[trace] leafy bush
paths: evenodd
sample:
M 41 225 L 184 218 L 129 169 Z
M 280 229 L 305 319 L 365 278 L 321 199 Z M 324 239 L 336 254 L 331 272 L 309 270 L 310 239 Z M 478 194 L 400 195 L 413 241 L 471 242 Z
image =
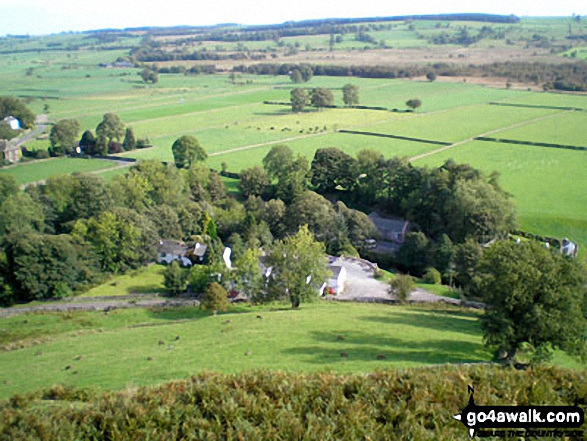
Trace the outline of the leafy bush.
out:
M 437 285 L 442 283 L 442 276 L 439 271 L 432 267 L 428 268 L 424 276 L 424 280 L 426 283 L 433 284 Z
M 401 303 L 405 303 L 409 300 L 409 295 L 415 288 L 414 278 L 407 274 L 400 274 L 389 282 L 389 293 L 396 296 Z
M 228 306 L 227 292 L 221 285 L 216 282 L 212 282 L 207 288 L 201 300 L 201 308 L 204 310 L 211 310 L 215 313 L 218 311 L 225 311 Z

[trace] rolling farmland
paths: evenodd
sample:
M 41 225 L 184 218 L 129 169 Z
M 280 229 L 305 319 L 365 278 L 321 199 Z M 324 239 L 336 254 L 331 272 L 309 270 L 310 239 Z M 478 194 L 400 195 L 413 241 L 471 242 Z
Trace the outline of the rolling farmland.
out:
M 93 130 L 107 112 L 117 112 L 138 138 L 149 138 L 152 148 L 125 153 L 126 157 L 172 161 L 171 144 L 181 135 L 195 135 L 209 154 L 208 164 L 218 170 L 223 162 L 233 173 L 259 163 L 274 144 L 285 143 L 311 160 L 318 148 L 337 147 L 352 155 L 363 149 L 375 149 L 387 157 L 407 156 L 419 164 L 435 166 L 450 158 L 479 167 L 487 172 L 498 171 L 504 188 L 514 196 L 522 227 L 534 233 L 559 237 L 566 236 L 587 246 L 587 215 L 584 211 L 587 153 L 535 146 L 472 141 L 481 135 L 526 142 L 587 146 L 587 111 L 570 111 L 563 108 L 587 109 L 587 95 L 536 92 L 520 88 L 488 87 L 461 81 L 426 81 L 422 79 L 378 79 L 316 76 L 300 88 L 328 87 L 334 92 L 336 106 L 343 106 L 341 87 L 349 82 L 360 87 L 360 104 L 404 111 L 406 100 L 418 98 L 423 106 L 413 113 L 338 108 L 292 114 L 289 106 L 267 105 L 263 101 L 288 102 L 293 85 L 287 76 L 259 76 L 240 74 L 231 80 L 227 74 L 189 76 L 162 73 L 157 84 L 148 85 L 141 81 L 136 68 L 101 68 L 97 64 L 110 62 L 125 51 L 52 51 L 0 54 L 0 60 L 9 60 L 0 71 L 3 93 L 23 97 L 37 114 L 47 114 L 50 124 L 65 118 L 78 118 L 83 130 Z M 76 159 L 62 159 L 7 168 L 0 172 L 15 176 L 20 184 L 42 180 L 54 174 L 92 171 L 110 179 L 123 172 L 117 163 Z M 419 47 L 414 32 L 426 35 L 435 32 L 431 23 L 416 23 L 414 31 L 399 23 L 391 29 L 374 32 L 374 36 L 387 41 L 388 46 Z M 549 33 L 564 29 L 559 21 L 529 21 L 522 26 L 500 25 L 519 35 L 546 27 Z M 284 37 L 284 43 L 299 41 L 301 46 L 328 45 L 328 36 Z M 349 35 L 334 49 L 337 54 L 356 46 Z M 340 129 L 417 139 L 412 140 L 344 133 Z M 40 149 L 49 147 L 49 140 L 32 140 L 26 147 Z M 442 148 L 426 141 L 462 144 Z M 237 45 L 225 42 L 212 46 L 211 47 Z M 25 75 L 26 69 L 32 69 L 33 75 Z

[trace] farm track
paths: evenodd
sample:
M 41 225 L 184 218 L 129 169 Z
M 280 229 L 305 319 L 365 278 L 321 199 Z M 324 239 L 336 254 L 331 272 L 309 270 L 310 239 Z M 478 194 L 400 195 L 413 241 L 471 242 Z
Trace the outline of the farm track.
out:
M 474 136 L 469 138 L 435 150 L 428 152 L 409 158 L 410 161 L 414 161 L 430 156 L 437 154 L 461 145 L 474 141 L 478 137 L 486 137 L 493 134 L 527 125 L 540 121 L 562 115 L 563 114 L 573 112 L 572 110 L 563 112 L 551 114 L 535 118 L 511 125 L 480 134 Z

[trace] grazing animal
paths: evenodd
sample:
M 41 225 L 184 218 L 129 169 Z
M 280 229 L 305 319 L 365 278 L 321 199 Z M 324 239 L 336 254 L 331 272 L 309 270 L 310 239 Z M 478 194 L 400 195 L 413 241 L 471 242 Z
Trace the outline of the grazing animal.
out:
M 257 319 L 261 319 L 264 318 L 260 315 L 257 315 L 256 317 Z
M 178 336 L 180 335 L 176 336 L 175 341 L 179 341 L 180 340 L 180 336 Z
M 165 345 L 165 342 L 161 340 L 157 343 L 160 345 Z
M 348 357 L 348 353 L 344 352 L 341 352 L 340 355 L 342 357 Z
M 232 320 L 228 319 L 230 320 L 226 320 L 225 323 L 225 324 L 229 324 L 232 323 Z
M 340 335 L 338 336 L 337 337 L 337 341 L 344 341 L 344 337 Z
M 79 359 L 80 361 L 83 357 L 80 355 L 76 357 L 75 360 L 79 361 Z
M 147 361 L 152 361 L 153 359 L 153 357 L 147 357 Z
M 249 356 L 252 355 L 252 351 L 250 350 L 248 350 L 245 354 L 245 356 Z
M 72 367 L 69 365 L 65 367 L 65 370 L 70 370 Z
M 382 360 L 386 359 L 386 356 L 382 354 L 378 354 L 377 356 L 377 360 Z

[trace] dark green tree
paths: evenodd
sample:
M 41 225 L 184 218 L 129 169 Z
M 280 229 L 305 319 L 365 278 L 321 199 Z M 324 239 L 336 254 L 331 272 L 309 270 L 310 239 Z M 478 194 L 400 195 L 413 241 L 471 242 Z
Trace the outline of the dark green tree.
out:
M 88 130 L 83 133 L 79 145 L 82 152 L 89 155 L 93 155 L 97 154 L 96 149 L 96 139 L 91 131 Z
M 176 296 L 181 294 L 186 291 L 187 285 L 187 281 L 189 273 L 181 268 L 177 261 L 175 260 L 169 265 L 168 265 L 164 272 L 164 285 L 167 290 L 172 296 Z
M 312 90 L 310 100 L 313 106 L 321 110 L 325 107 L 334 105 L 334 96 L 331 90 L 327 88 L 316 88 Z
M 417 99 L 411 99 L 406 102 L 406 106 L 407 106 L 413 110 L 415 110 L 420 107 L 421 107 L 422 103 L 421 100 Z
M 482 254 L 482 248 L 472 239 L 467 239 L 464 243 L 460 244 L 456 249 L 454 261 L 455 267 L 455 281 L 462 289 L 465 296 L 476 296 L 484 294 L 478 290 L 480 280 L 478 272 L 478 267 Z
M 291 91 L 291 97 L 290 99 L 292 107 L 292 112 L 302 112 L 307 105 L 309 101 L 309 96 L 306 90 L 301 88 L 296 88 Z
M 572 355 L 580 355 L 584 362 L 587 348 L 587 298 L 585 269 L 580 262 L 563 256 L 555 250 L 550 250 L 535 242 L 525 242 L 519 243 L 502 241 L 494 244 L 485 251 L 479 266 L 480 286 L 486 306 L 481 322 L 486 345 L 504 354 L 506 362 L 515 362 L 518 353 L 526 343 L 532 351 L 532 361 L 548 360 L 556 348 Z
M 44 232 L 44 216 L 43 209 L 40 203 L 36 202 L 30 195 L 19 190 L 6 198 L 0 205 L 0 236 L 7 235 L 13 236 L 21 234 L 26 231 Z
M 346 190 L 352 190 L 357 183 L 357 165 L 356 160 L 339 149 L 335 148 L 317 149 L 311 165 L 311 182 L 318 192 L 325 193 L 331 192 L 338 188 Z
M 218 282 L 213 282 L 208 285 L 200 301 L 200 305 L 202 310 L 212 310 L 215 316 L 218 311 L 224 311 L 228 308 L 229 304 L 226 291 Z
M 74 177 L 74 184 L 72 190 L 71 203 L 68 207 L 69 220 L 75 220 L 83 218 L 87 219 L 93 216 L 97 216 L 112 207 L 113 201 L 107 185 L 101 177 L 87 174 L 89 175 L 79 175 Z
M 6 274 L 17 300 L 28 301 L 39 299 L 61 297 L 73 294 L 75 290 L 94 281 L 98 272 L 95 256 L 88 252 L 87 248 L 78 244 L 68 235 L 42 235 L 31 231 L 10 237 L 6 245 L 7 269 Z
M 298 84 L 303 82 L 302 74 L 301 73 L 299 69 L 292 69 L 289 75 L 292 82 Z
M 15 179 L 12 175 L 4 174 L 0 174 L 0 204 L 2 204 L 8 197 L 13 195 L 19 192 L 19 185 Z
M 429 72 L 426 74 L 426 78 L 431 82 L 435 81 L 436 79 L 437 78 L 435 73 L 433 72 Z
M 66 119 L 58 121 L 51 129 L 50 134 L 50 140 L 51 146 L 49 151 L 53 155 L 58 156 L 72 154 L 75 150 L 77 138 L 81 127 L 78 121 L 74 119 Z
M 148 69 L 150 68 L 146 68 L 141 71 L 140 75 L 144 82 L 146 83 L 150 82 L 154 84 L 158 82 L 158 74 L 156 70 Z
M 175 163 L 178 168 L 186 168 L 197 162 L 205 161 L 208 156 L 196 137 L 184 135 L 179 138 L 173 143 L 172 148 Z
M 343 100 L 346 106 L 351 107 L 355 106 L 359 104 L 359 87 L 355 85 L 350 84 L 346 84 L 342 89 L 343 93 Z
M 420 232 L 411 232 L 406 235 L 405 241 L 402 245 L 397 255 L 398 261 L 409 271 L 419 275 L 423 274 L 425 270 L 429 265 L 429 241 L 425 234 Z
M 131 127 L 127 127 L 125 133 L 125 135 L 123 143 L 123 147 L 125 151 L 128 151 L 136 149 L 136 141 L 133 129 Z
M 246 169 L 241 172 L 238 187 L 244 197 L 247 198 L 250 196 L 262 196 L 265 192 L 270 183 L 269 177 L 263 168 L 259 166 L 253 166 L 253 167 Z
M 334 226 L 335 212 L 331 203 L 321 195 L 311 191 L 306 191 L 294 198 L 291 204 L 287 209 L 286 214 L 286 221 L 288 229 L 291 233 L 297 232 L 301 226 L 306 225 L 309 230 L 318 241 L 324 242 L 328 242 L 332 235 Z
M 96 128 L 96 135 L 98 139 L 102 138 L 106 140 L 106 152 L 107 150 L 107 146 L 113 141 L 119 141 L 124 138 L 125 132 L 125 128 L 124 124 L 118 115 L 113 113 L 106 113 L 103 117 L 102 123 L 101 121 Z

